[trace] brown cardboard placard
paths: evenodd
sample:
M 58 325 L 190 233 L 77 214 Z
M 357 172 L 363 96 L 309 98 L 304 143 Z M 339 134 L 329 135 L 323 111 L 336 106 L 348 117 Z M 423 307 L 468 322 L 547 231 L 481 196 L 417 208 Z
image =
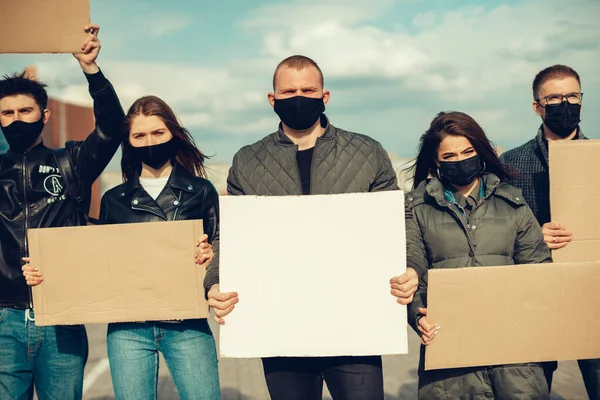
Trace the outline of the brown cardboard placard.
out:
M 90 23 L 90 0 L 1 0 L 0 9 L 0 53 L 81 53 L 81 45 L 85 42 L 87 35 L 84 31 L 84 27 Z
M 496 267 L 476 267 L 452 269 L 433 269 L 429 271 L 428 304 L 428 319 L 440 325 L 439 333 L 426 349 L 426 370 L 508 364 L 527 362 L 600 358 L 600 273 L 600 261 L 577 263 L 538 264 Z
M 600 140 L 579 140 L 574 141 L 549 142 L 550 192 L 551 216 L 553 222 L 560 223 L 573 233 L 573 241 L 564 248 L 552 252 L 554 262 L 589 261 L 600 260 L 600 211 L 596 205 L 600 196 Z
M 194 264 L 195 243 L 203 234 L 202 220 L 179 221 L 55 228 L 29 229 L 28 235 L 31 265 L 39 268 L 44 277 L 44 282 L 33 288 L 35 322 L 37 326 L 97 323 L 187 319 L 208 317 L 208 307 L 204 295 L 203 281 L 206 267 Z

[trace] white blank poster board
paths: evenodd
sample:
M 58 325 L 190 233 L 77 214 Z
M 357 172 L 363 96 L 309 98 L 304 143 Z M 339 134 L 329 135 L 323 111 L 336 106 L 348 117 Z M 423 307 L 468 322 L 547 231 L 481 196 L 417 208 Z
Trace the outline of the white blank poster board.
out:
M 318 356 L 407 354 L 406 306 L 399 305 L 390 293 L 389 281 L 391 277 L 402 274 L 406 267 L 404 196 L 402 190 L 373 193 L 274 197 L 226 196 L 220 198 L 220 279 L 222 292 L 235 291 L 239 293 L 239 302 L 220 330 L 220 356 L 225 357 Z

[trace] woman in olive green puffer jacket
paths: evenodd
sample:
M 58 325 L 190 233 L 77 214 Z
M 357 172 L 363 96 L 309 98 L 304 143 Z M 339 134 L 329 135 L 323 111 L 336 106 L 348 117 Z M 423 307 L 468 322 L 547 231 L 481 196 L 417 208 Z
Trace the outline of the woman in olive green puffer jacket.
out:
M 504 182 L 510 174 L 503 166 L 481 127 L 470 117 L 462 112 L 439 113 L 432 122 L 430 128 L 422 137 L 418 156 L 413 167 L 415 173 L 414 190 L 406 195 L 407 265 L 418 271 L 421 278 L 414 300 L 408 307 L 409 322 L 422 338 L 421 355 L 419 366 L 419 399 L 549 399 L 548 387 L 541 366 L 535 363 L 424 371 L 424 347 L 434 339 L 440 327 L 426 319 L 427 269 L 434 268 L 478 267 L 552 262 L 550 251 L 544 241 L 541 229 L 518 189 Z

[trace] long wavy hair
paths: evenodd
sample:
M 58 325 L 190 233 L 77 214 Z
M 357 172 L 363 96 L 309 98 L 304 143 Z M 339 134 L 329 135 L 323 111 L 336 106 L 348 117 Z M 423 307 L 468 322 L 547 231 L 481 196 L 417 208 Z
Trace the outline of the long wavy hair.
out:
M 157 116 L 163 121 L 173 136 L 172 140 L 176 141 L 178 149 L 176 155 L 176 161 L 193 175 L 206 178 L 206 170 L 204 163 L 208 157 L 199 150 L 191 134 L 181 125 L 171 107 L 161 99 L 155 96 L 145 96 L 135 101 L 129 109 L 125 119 L 125 128 L 122 137 L 122 154 L 121 165 L 123 180 L 125 181 L 141 174 L 141 162 L 133 157 L 130 151 L 132 147 L 129 138 L 132 122 L 135 117 L 140 115 L 149 116 Z
M 414 173 L 413 190 L 430 175 L 439 178 L 436 162 L 439 145 L 446 135 L 456 135 L 466 137 L 474 148 L 481 159 L 485 164 L 485 171 L 497 175 L 503 182 L 515 176 L 500 161 L 496 151 L 479 124 L 470 116 L 461 112 L 440 112 L 432 121 L 429 128 L 421 137 L 417 156 L 406 171 Z

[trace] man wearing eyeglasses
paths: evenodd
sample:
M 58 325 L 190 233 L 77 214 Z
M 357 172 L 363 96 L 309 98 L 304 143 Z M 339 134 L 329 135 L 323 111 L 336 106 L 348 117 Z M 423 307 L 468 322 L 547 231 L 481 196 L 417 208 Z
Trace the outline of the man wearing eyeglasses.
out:
M 566 65 L 553 65 L 539 72 L 533 82 L 533 111 L 542 118 L 542 123 L 535 138 L 521 146 L 502 154 L 501 160 L 518 175 L 509 183 L 522 189 L 524 197 L 542 227 L 544 238 L 550 249 L 557 250 L 566 247 L 572 240 L 572 233 L 558 221 L 552 221 L 550 213 L 550 198 L 548 154 L 548 141 L 581 140 L 586 139 L 579 127 L 583 96 L 580 78 L 576 71 Z M 579 360 L 579 366 L 590 399 L 600 399 L 600 358 L 591 360 Z M 557 362 L 544 363 L 544 369 L 550 389 L 553 375 L 558 366 Z

